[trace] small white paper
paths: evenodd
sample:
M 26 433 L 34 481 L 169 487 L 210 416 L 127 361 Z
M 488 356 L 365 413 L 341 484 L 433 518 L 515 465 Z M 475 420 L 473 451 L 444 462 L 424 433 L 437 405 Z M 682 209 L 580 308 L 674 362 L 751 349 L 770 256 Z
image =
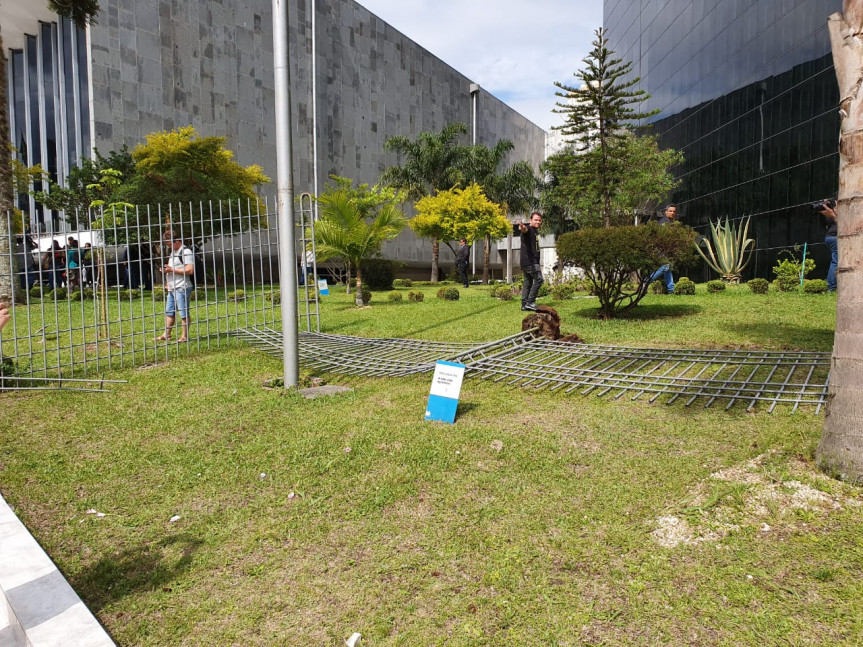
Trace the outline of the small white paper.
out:
M 362 634 L 354 632 L 344 643 L 349 647 L 355 647 L 360 639 Z

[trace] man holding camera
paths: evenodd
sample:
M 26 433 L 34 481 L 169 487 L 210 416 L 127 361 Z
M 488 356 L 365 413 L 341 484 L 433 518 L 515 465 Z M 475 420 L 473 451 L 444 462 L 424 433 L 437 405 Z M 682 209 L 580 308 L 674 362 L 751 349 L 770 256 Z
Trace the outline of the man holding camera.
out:
M 520 262 L 523 275 L 523 285 L 521 311 L 536 311 L 536 305 L 535 301 L 539 290 L 544 281 L 541 269 L 538 233 L 542 223 L 542 214 L 535 210 L 531 215 L 529 222 L 523 222 L 513 223 L 514 234 L 520 235 L 521 246 L 520 253 Z
M 829 199 L 817 204 L 820 208 L 819 212 L 825 219 L 827 226 L 825 237 L 825 243 L 831 254 L 831 262 L 828 269 L 827 278 L 827 292 L 835 292 L 837 288 L 837 280 L 836 276 L 838 265 L 838 242 L 837 238 L 838 234 L 836 206 L 836 200 Z

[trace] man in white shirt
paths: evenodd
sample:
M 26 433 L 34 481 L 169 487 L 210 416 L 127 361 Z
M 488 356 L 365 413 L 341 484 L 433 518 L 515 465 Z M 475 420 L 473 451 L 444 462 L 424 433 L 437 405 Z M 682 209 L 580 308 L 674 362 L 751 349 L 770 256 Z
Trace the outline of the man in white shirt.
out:
M 155 340 L 169 342 L 178 312 L 182 323 L 182 332 L 177 342 L 184 342 L 188 341 L 190 315 L 189 314 L 189 296 L 192 286 L 191 277 L 194 273 L 194 256 L 191 250 L 184 246 L 176 232 L 170 230 L 165 232 L 163 239 L 171 250 L 168 261 L 162 268 L 164 280 L 164 287 L 167 292 L 167 297 L 165 313 L 166 317 L 165 332 Z

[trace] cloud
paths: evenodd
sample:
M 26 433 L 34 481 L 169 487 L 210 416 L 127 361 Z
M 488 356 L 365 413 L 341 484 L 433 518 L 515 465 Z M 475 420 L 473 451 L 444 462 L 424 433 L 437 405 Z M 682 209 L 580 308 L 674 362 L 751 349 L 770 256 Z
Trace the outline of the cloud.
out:
M 361 0 L 362 5 L 426 49 L 545 129 L 561 120 L 551 113 L 555 101 L 553 81 L 571 82 L 573 73 L 581 67 L 581 60 L 590 49 L 594 30 L 602 23 L 602 4 L 593 0 L 540 0 L 503 3 L 486 0 L 415 0 L 409 3 L 402 0 Z

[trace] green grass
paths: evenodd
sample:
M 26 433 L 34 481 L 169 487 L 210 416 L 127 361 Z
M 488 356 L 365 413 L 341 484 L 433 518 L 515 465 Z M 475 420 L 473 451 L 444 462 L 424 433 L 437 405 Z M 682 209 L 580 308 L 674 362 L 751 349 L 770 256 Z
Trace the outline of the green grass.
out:
M 430 376 L 397 379 L 327 378 L 354 387 L 354 392 L 316 401 L 262 388 L 262 382 L 280 374 L 281 362 L 246 348 L 232 348 L 111 375 L 130 380 L 105 394 L 4 392 L 0 442 L 0 490 L 119 645 L 341 645 L 355 631 L 363 633 L 362 645 L 858 645 L 863 631 L 861 491 L 820 477 L 811 462 L 823 419 L 810 412 L 768 414 L 670 406 L 514 389 L 478 380 L 465 381 L 456 425 L 422 422 Z M 820 295 L 752 295 L 733 289 L 717 295 L 649 296 L 629 320 L 603 322 L 588 298 L 551 304 L 561 312 L 564 329 L 597 344 L 830 349 L 836 298 Z M 322 304 L 322 329 L 337 334 L 485 341 L 518 331 L 522 317 L 518 303 L 492 300 L 484 288 L 470 287 L 457 302 L 438 301 L 428 287 L 424 303 L 392 303 L 376 292 L 370 308 L 356 309 L 344 294 L 334 294 Z M 701 540 L 666 549 L 653 538 L 660 517 L 683 519 Z M 800 483 L 825 500 L 797 508 L 787 502 Z M 745 474 L 722 481 L 709 476 L 723 469 Z

